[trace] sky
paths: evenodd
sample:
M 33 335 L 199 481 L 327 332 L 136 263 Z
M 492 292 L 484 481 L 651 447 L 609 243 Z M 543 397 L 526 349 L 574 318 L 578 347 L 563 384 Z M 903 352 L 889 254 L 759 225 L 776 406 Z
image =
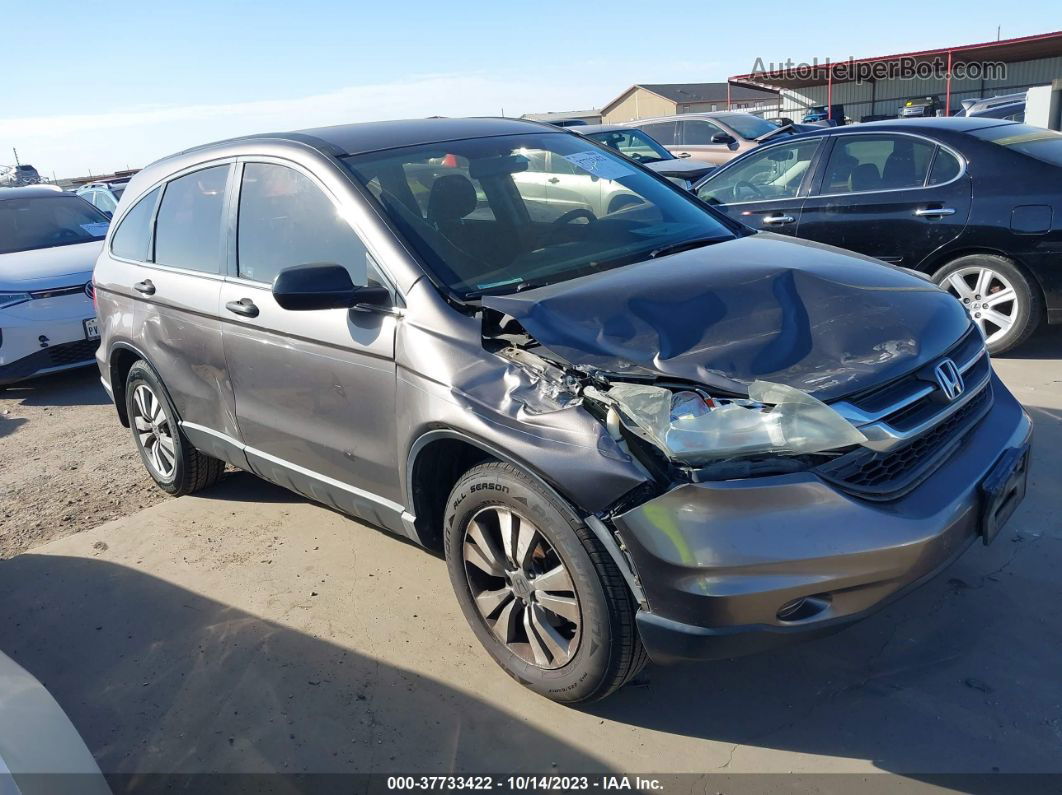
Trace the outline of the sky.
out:
M 431 116 L 494 115 L 601 107 L 634 83 L 711 82 L 751 71 L 757 57 L 766 62 L 839 60 L 994 40 L 1000 26 L 1003 39 L 1062 29 L 1062 6 L 1056 1 L 936 3 L 847 1 L 809 4 L 725 2 L 656 5 L 645 0 L 601 2 L 539 0 L 535 3 L 402 0 L 398 2 L 240 0 L 88 3 L 63 0 L 0 2 L 5 29 L 3 107 L 0 113 L 0 164 L 14 163 L 14 147 L 21 162 L 34 164 L 44 177 L 69 177 L 139 166 L 183 148 L 235 135 L 370 120 Z

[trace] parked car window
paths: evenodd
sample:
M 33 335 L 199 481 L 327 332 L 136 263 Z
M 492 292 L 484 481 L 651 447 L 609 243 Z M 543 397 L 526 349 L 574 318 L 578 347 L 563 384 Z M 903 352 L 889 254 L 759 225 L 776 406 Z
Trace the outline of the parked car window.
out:
M 686 120 L 681 123 L 680 138 L 681 145 L 691 146 L 696 145 L 712 145 L 712 136 L 726 131 L 711 122 L 700 120 Z
M 751 114 L 741 113 L 721 117 L 724 122 L 739 135 L 748 140 L 754 140 L 764 135 L 777 131 L 777 126 L 766 120 Z
M 711 204 L 727 204 L 739 202 L 791 198 L 795 197 L 820 143 L 820 138 L 812 138 L 790 144 L 776 146 L 757 151 L 730 166 L 704 183 L 698 191 L 698 197 Z
M 672 121 L 667 122 L 661 122 L 639 125 L 639 128 L 645 131 L 653 138 L 660 143 L 666 146 L 676 144 L 678 122 Z
M 961 165 L 957 158 L 949 152 L 942 148 L 938 148 L 937 153 L 933 162 L 932 170 L 929 177 L 928 185 L 937 185 L 946 183 L 954 179 L 959 173 L 961 169 Z
M 924 184 L 934 144 L 905 135 L 842 135 L 836 137 L 833 150 L 828 161 L 820 193 L 828 194 L 920 187 Z
M 77 196 L 57 192 L 52 196 L 41 196 L 21 198 L 11 198 L 0 201 L 0 254 L 46 248 L 102 240 L 106 233 L 109 219 L 88 202 Z
M 244 167 L 239 202 L 237 241 L 238 275 L 244 278 L 269 284 L 283 268 L 314 262 L 336 263 L 346 267 L 356 285 L 367 285 L 365 247 L 348 223 L 339 216 L 335 205 L 310 178 L 293 169 L 275 164 L 249 163 Z
M 978 138 L 1057 166 L 1062 166 L 1062 133 L 1028 125 L 1015 123 L 995 126 L 973 131 L 970 134 Z
M 113 213 L 117 205 L 117 202 L 108 190 L 97 190 L 93 192 L 94 203 L 100 210 Z
M 118 257 L 139 261 L 146 261 L 150 259 L 150 247 L 151 223 L 160 188 L 156 188 L 139 200 L 123 217 L 111 240 L 111 252 Z
M 155 263 L 210 273 L 219 273 L 221 269 L 221 225 L 229 165 L 209 167 L 180 177 L 166 184 L 157 218 L 155 236 Z
M 683 192 L 640 170 L 620 155 L 564 133 L 534 133 L 415 146 L 348 156 L 342 159 L 361 183 L 366 185 L 438 281 L 465 298 L 488 292 L 511 292 L 528 286 L 554 283 L 643 260 L 672 246 L 695 240 L 702 245 L 734 237 L 735 233 L 722 219 Z M 420 188 L 419 176 L 440 157 L 451 165 L 434 177 L 425 207 L 414 195 Z M 577 174 L 531 170 L 561 160 Z
M 641 163 L 651 163 L 674 158 L 667 150 L 642 130 L 631 130 L 615 130 L 588 134 L 586 137 L 608 146 Z

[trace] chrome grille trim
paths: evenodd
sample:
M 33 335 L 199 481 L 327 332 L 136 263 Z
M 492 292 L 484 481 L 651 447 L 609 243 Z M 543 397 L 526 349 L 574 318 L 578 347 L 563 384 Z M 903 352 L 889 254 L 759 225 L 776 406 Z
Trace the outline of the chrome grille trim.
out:
M 955 400 L 941 405 L 940 409 L 908 427 L 900 422 L 907 414 L 916 412 L 920 405 L 927 405 L 924 401 L 933 400 L 940 387 L 935 383 L 919 380 L 915 374 L 909 374 L 895 382 L 911 381 L 910 389 L 887 405 L 871 410 L 861 408 L 853 399 L 838 401 L 830 406 L 858 428 L 869 439 L 865 446 L 876 451 L 887 451 L 921 435 L 949 417 L 979 395 L 989 384 L 992 372 L 986 348 L 976 329 L 972 330 L 933 363 L 969 348 L 976 348 L 955 364 L 964 378 L 971 372 L 976 373 L 976 380 L 966 384 L 963 394 Z

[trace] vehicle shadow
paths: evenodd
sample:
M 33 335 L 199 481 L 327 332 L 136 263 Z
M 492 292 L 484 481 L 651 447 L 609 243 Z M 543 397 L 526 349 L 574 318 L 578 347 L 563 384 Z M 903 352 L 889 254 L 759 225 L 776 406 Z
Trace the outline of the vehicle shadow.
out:
M 44 376 L 10 385 L 0 394 L 3 398 L 15 400 L 26 406 L 40 406 L 108 405 L 111 401 L 100 382 L 99 370 L 94 366 L 85 367 Z
M 11 434 L 17 431 L 19 427 L 27 422 L 26 418 L 14 417 L 7 417 L 0 415 L 0 438 Z
M 996 355 L 992 358 L 1005 359 L 1062 359 L 1062 329 L 1058 326 L 1050 326 L 1044 325 L 1033 334 L 1026 342 L 1015 349 L 1005 353 Z
M 533 728 L 520 718 L 437 681 L 218 602 L 139 571 L 99 559 L 26 554 L 0 563 L 0 647 L 44 684 L 68 714 L 116 791 L 161 791 L 167 784 L 157 774 L 281 773 L 285 774 L 549 772 L 606 772 L 606 763 L 573 749 L 563 740 Z M 193 785 L 178 775 L 171 788 L 198 792 L 225 791 L 232 782 L 216 775 L 197 777 Z M 319 782 L 307 781 L 304 789 L 317 792 Z M 293 791 L 303 791 L 297 781 L 287 781 Z M 357 789 L 346 780 L 345 792 Z
M 830 637 L 747 658 L 647 670 L 648 686 L 624 689 L 612 699 L 588 709 L 593 715 L 663 732 L 808 754 L 871 760 L 879 769 L 910 776 L 921 773 L 1062 772 L 1062 679 L 1059 675 L 1059 650 L 1062 646 L 1062 611 L 1054 609 L 1062 597 L 1062 528 L 1057 521 L 1062 505 L 1056 472 L 1048 464 L 1062 447 L 1062 410 L 1028 407 L 1036 425 L 1028 497 L 1001 534 L 988 548 L 976 542 L 951 568 L 925 586 L 863 622 Z

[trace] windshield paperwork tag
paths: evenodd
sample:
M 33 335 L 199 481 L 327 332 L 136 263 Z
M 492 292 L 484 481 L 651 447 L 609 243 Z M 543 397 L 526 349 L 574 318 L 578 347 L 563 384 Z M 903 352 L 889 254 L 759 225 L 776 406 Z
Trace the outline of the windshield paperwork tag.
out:
M 95 237 L 98 236 L 103 236 L 106 234 L 109 224 L 106 222 L 94 222 L 96 223 L 80 224 L 81 228 L 88 234 Z
M 631 175 L 635 171 L 601 153 L 593 151 L 586 151 L 563 156 L 567 160 L 592 175 L 600 178 L 612 180 Z

